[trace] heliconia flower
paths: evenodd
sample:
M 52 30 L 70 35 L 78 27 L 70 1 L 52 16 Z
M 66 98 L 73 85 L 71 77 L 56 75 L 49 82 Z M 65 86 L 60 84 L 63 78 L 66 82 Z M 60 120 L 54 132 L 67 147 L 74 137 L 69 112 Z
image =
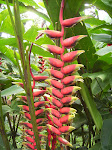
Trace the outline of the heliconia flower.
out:
M 48 97 L 48 98 L 52 104 L 59 108 L 61 108 L 63 105 L 61 102 L 53 97 Z
M 50 94 L 54 95 L 54 96 L 59 98 L 63 98 L 63 94 L 58 90 L 54 88 L 47 87 L 46 89 L 48 89 L 46 90 L 50 92 Z
M 64 116 L 60 118 L 60 122 L 63 124 L 66 124 L 70 122 L 75 116 L 76 115 L 67 115 L 65 116 Z
M 74 51 L 64 54 L 65 55 L 61 55 L 61 57 L 62 61 L 66 62 L 70 62 L 75 61 L 80 54 L 84 53 L 84 50 L 76 50 L 78 51 Z
M 70 147 L 73 147 L 72 144 L 65 139 L 61 137 L 58 137 L 58 140 L 63 144 Z
M 61 72 L 66 75 L 69 74 L 71 74 L 75 72 L 81 68 L 82 67 L 84 66 L 81 64 L 71 64 L 73 65 L 68 65 L 63 68 L 61 68 Z
M 78 97 L 71 97 L 67 96 L 69 97 L 65 97 L 61 99 L 61 102 L 65 105 L 70 105 L 75 102 L 75 101 L 79 99 Z
M 69 107 L 62 107 L 64 108 L 60 108 L 60 113 L 63 114 L 73 114 L 77 112 L 77 110 L 73 108 Z
M 47 104 L 48 103 L 50 102 L 46 101 L 38 101 L 40 102 L 35 102 L 34 105 L 34 107 L 41 107 Z
M 26 102 L 27 102 L 27 97 L 25 96 L 18 96 L 18 97 Z
M 56 78 L 61 79 L 65 76 L 64 75 L 61 71 L 51 69 L 47 69 L 44 71 L 46 71 L 51 75 Z
M 84 82 L 83 81 L 82 76 L 76 75 L 72 76 L 68 76 L 61 80 L 61 82 L 65 85 L 69 84 L 73 84 L 78 81 Z
M 61 133 L 58 129 L 51 125 L 47 124 L 48 129 L 49 129 L 54 133 L 57 135 L 60 135 Z
M 54 86 L 55 88 L 62 89 L 63 88 L 63 84 L 60 82 L 56 80 L 50 79 L 46 79 L 45 82 L 46 82 L 50 85 Z
M 63 126 L 59 128 L 59 131 L 62 133 L 66 133 L 66 135 L 69 131 L 70 132 L 75 129 L 74 127 L 70 126 Z
M 35 148 L 32 144 L 28 143 L 24 143 L 26 142 L 22 143 L 22 145 L 25 145 L 29 148 L 34 150 Z
M 20 108 L 23 108 L 23 110 L 29 112 L 29 106 L 23 105 L 19 105 Z
M 44 122 L 48 119 L 44 118 L 38 118 L 40 119 L 36 119 L 36 123 L 39 124 L 45 123 Z
M 33 96 L 35 97 L 39 97 L 44 95 L 46 91 L 47 90 L 38 90 L 40 91 L 33 92 Z
M 68 86 L 70 87 L 66 87 L 62 89 L 61 88 L 61 93 L 64 95 L 68 95 L 76 93 L 76 91 L 80 90 L 81 88 L 77 86 Z
M 58 118 L 60 118 L 60 114 L 58 110 L 51 108 L 47 108 L 46 110 L 48 111 L 53 115 Z
M 53 67 L 60 68 L 64 66 L 64 62 L 63 62 L 60 60 L 55 58 L 45 57 L 43 58 L 49 61 L 47 62 L 51 63 L 49 64 L 52 65 Z
M 46 109 L 40 109 L 36 111 L 35 112 L 36 117 L 37 116 L 42 114 L 45 110 Z
M 76 17 L 63 20 L 62 25 L 65 27 L 70 27 L 78 23 L 79 22 L 84 21 L 82 20 L 89 18 L 87 16 L 84 16 L 80 17 Z
M 41 81 L 39 82 L 43 81 L 49 77 L 47 76 L 33 76 L 33 79 L 36 81 Z
M 62 125 L 62 124 L 59 119 L 53 116 L 54 115 L 50 115 L 48 116 L 52 119 L 51 120 L 57 127 L 61 127 Z
M 46 129 L 48 128 L 45 126 L 38 126 L 37 128 L 39 132 L 41 132 Z
M 31 123 L 26 122 L 22 122 L 19 124 L 24 125 L 28 128 L 32 129 L 33 127 Z
M 25 130 L 26 133 L 31 136 L 34 136 L 34 132 L 33 132 L 30 130 Z
M 42 46 L 52 53 L 55 54 L 61 55 L 63 53 L 63 49 L 57 46 L 53 45 L 42 45 Z
M 87 35 L 79 35 L 75 36 L 65 39 L 62 44 L 65 48 L 71 48 L 75 46 L 76 45 L 76 41 L 77 42 L 81 39 L 85 37 L 87 37 Z
M 51 38 L 59 38 L 64 35 L 63 34 L 63 33 L 59 31 L 51 30 L 42 30 L 38 32 L 45 33 Z
M 25 112 L 24 114 L 27 119 L 31 120 L 31 118 L 30 114 Z
M 35 142 L 35 140 L 28 136 L 26 136 L 25 139 L 30 142 L 33 143 Z

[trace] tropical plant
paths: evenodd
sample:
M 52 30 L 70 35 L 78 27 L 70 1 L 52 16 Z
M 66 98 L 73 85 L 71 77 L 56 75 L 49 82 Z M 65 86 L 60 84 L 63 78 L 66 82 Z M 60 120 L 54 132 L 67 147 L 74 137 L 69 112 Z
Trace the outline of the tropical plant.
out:
M 107 0 L 96 1 L 92 0 L 81 1 L 65 0 L 43 0 L 43 2 L 25 1 L 21 0 L 9 1 L 1 1 L 0 26 L 1 37 L 0 38 L 1 51 L 0 55 L 1 87 L 0 114 L 0 129 L 1 135 L 0 139 L 1 143 L 0 148 L 9 150 L 12 149 L 57 149 L 61 148 L 72 149 L 108 150 L 112 149 L 112 138 L 111 127 L 112 121 L 111 108 L 112 100 L 111 93 L 112 82 L 111 77 L 112 73 L 111 48 L 112 47 L 111 34 L 112 27 L 111 26 L 111 20 L 99 20 L 99 13 L 100 9 L 105 10 L 111 18 L 111 2 Z M 30 19 L 25 18 L 25 14 L 28 11 L 33 12 L 42 19 L 40 27 L 32 18 Z M 85 17 L 86 6 L 94 10 L 91 15 Z M 33 25 L 27 30 L 25 26 L 29 20 L 33 20 Z M 2 37 L 4 33 L 7 33 L 7 38 Z M 48 15 L 45 11 L 46 8 Z

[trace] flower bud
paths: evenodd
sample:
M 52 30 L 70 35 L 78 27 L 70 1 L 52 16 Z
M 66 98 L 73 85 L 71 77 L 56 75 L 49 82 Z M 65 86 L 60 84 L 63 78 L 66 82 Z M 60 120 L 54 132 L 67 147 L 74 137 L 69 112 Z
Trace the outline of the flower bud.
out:
M 63 124 L 66 124 L 70 122 L 75 116 L 76 115 L 67 115 L 65 116 L 64 116 L 60 118 L 60 122 Z
M 45 33 L 51 38 L 55 39 L 56 38 L 60 38 L 62 36 L 62 32 L 53 30 L 42 30 L 38 32 Z
M 33 96 L 35 97 L 39 97 L 44 95 L 46 91 L 47 90 L 38 90 L 40 91 L 33 92 Z
M 50 108 L 45 109 L 48 111 L 53 115 L 58 118 L 60 118 L 60 114 L 59 111 L 55 110 L 57 109 Z
M 49 93 L 50 91 L 50 94 L 54 95 L 54 96 L 59 98 L 63 98 L 63 94 L 58 90 L 54 88 L 50 88 L 48 87 L 46 88 Z
M 52 122 L 58 127 L 61 127 L 62 125 L 62 124 L 59 119 L 51 115 L 48 116 L 50 117 Z
M 53 97 L 48 97 L 48 98 L 52 104 L 59 108 L 61 108 L 63 105 L 61 102 Z

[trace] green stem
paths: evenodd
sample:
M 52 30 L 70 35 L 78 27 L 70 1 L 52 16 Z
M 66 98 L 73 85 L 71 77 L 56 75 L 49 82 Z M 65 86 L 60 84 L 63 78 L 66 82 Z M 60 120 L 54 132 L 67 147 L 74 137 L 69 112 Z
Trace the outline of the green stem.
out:
M 39 134 L 37 127 L 38 127 L 36 121 L 35 111 L 34 107 L 34 103 L 32 91 L 31 83 L 30 68 L 29 63 L 28 50 L 26 50 L 26 64 L 24 65 L 26 65 L 25 69 L 26 67 L 26 71 L 27 73 L 25 77 L 26 85 L 27 94 L 26 92 L 27 96 L 27 100 L 30 112 L 32 125 L 33 125 L 33 129 L 35 137 L 35 141 L 37 145 L 37 149 L 40 150 L 41 149 L 40 145 Z
M 0 132 L 5 146 L 6 150 L 10 150 L 9 142 L 7 138 L 7 136 L 5 130 L 4 121 L 3 116 L 2 107 L 1 94 L 1 90 L 0 92 Z

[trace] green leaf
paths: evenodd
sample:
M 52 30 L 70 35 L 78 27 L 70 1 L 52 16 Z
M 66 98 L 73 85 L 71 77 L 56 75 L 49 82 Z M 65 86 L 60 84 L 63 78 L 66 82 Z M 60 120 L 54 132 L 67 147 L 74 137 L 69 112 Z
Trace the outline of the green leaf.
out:
M 41 70 L 36 66 L 38 65 L 32 64 L 31 63 L 31 68 L 32 68 L 37 71 Z
M 1 92 L 1 96 L 8 96 L 13 94 L 17 94 L 23 91 L 23 88 L 20 87 L 16 85 L 14 85 L 2 91 Z
M 40 8 L 34 0 L 18 0 L 21 2 L 25 4 L 26 6 L 26 4 L 30 6 L 35 6 L 37 8 L 35 9 Z
M 102 150 L 101 147 L 101 143 L 99 142 L 97 143 L 93 146 L 90 148 L 88 149 L 91 150 Z
M 72 126 L 74 126 L 77 130 L 79 128 L 86 123 L 87 123 L 87 120 L 84 114 L 83 113 L 79 113 L 77 114 L 76 114 L 74 119 L 73 120 Z
M 98 130 L 100 130 L 102 126 L 102 122 L 103 124 L 102 119 L 102 118 L 99 112 L 96 107 L 96 105 L 91 96 L 90 95 L 89 91 L 88 90 L 88 89 L 84 83 L 79 83 L 79 85 L 81 88 L 81 90 L 80 91 L 83 98 L 86 104 L 86 105 L 88 108 L 92 117 L 95 124 Z
M 112 1 L 110 0 L 100 0 L 106 5 L 112 7 Z
M 112 118 L 104 120 L 101 132 L 101 144 L 102 150 L 111 150 L 112 148 Z
M 105 47 L 97 51 L 96 54 L 100 56 L 103 56 L 111 52 L 112 54 L 112 46 L 105 46 Z
M 92 34 L 92 38 L 100 42 L 111 43 L 112 41 L 111 35 L 105 34 Z
M 2 105 L 3 114 L 4 116 L 7 112 L 11 112 L 13 110 L 7 105 Z
M 10 49 L 5 46 L 1 46 L 0 51 L 5 55 L 16 65 L 17 65 L 14 54 L 14 51 Z M 18 58 L 19 60 L 20 58 L 18 53 L 17 52 L 16 54 Z
M 84 23 L 85 23 L 89 24 L 93 26 L 97 26 L 107 23 L 105 21 L 97 19 L 98 18 L 90 18 L 85 20 L 84 19 Z

